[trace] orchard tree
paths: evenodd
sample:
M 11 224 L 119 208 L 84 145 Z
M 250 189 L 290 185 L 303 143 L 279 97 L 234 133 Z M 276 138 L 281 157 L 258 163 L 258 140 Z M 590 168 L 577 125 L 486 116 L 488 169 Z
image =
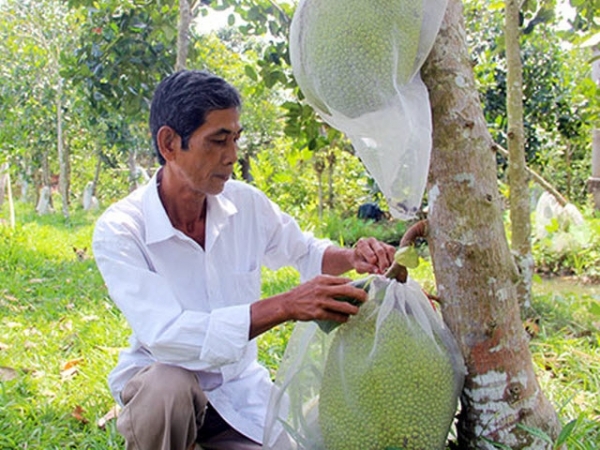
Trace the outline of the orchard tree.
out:
M 575 9 L 575 16 L 571 22 L 571 41 L 576 44 L 580 43 L 579 48 L 583 51 L 587 51 L 591 68 L 591 77 L 585 80 L 587 96 L 593 112 L 589 118 L 592 125 L 591 137 L 592 147 L 592 161 L 591 176 L 588 181 L 588 191 L 592 195 L 595 209 L 600 212 L 600 92 L 600 23 L 598 19 L 600 15 L 600 0 L 570 0 L 570 5 Z
M 9 24 L 11 32 L 7 37 L 9 42 L 3 44 L 18 50 L 28 64 L 26 69 L 20 62 L 8 64 L 14 69 L 13 74 L 25 79 L 12 79 L 25 89 L 19 91 L 16 104 L 24 107 L 31 106 L 34 102 L 44 107 L 52 120 L 59 167 L 59 190 L 62 200 L 62 212 L 65 217 L 69 217 L 70 162 L 68 145 L 65 141 L 64 112 L 68 107 L 69 102 L 64 94 L 68 91 L 68 81 L 63 76 L 64 56 L 73 50 L 75 31 L 75 18 L 60 0 L 45 0 L 37 2 L 8 0 L 1 5 L 5 24 Z M 48 187 L 50 183 L 48 153 L 42 153 L 42 164 L 44 185 Z M 36 124 L 36 128 L 44 128 L 45 118 Z M 28 97 L 37 94 L 33 99 Z
M 116 147 L 122 157 L 126 157 L 130 175 L 130 186 L 133 190 L 137 185 L 138 170 L 136 160 L 137 153 L 150 150 L 146 130 L 150 99 L 156 85 L 164 76 L 173 72 L 176 60 L 177 20 L 177 6 L 171 1 L 127 0 L 104 0 L 96 2 L 85 0 L 70 0 L 72 7 L 82 8 L 88 16 L 83 26 L 80 46 L 71 62 L 70 76 L 84 89 L 89 103 L 90 113 L 104 132 L 104 142 L 108 148 Z M 97 149 L 99 161 L 108 159 L 99 145 Z
M 520 303 L 526 306 L 530 306 L 531 296 L 531 288 L 534 266 L 531 248 L 531 221 L 528 179 L 526 167 L 523 117 L 523 73 L 521 59 L 521 47 L 520 43 L 521 33 L 520 26 L 522 13 L 520 0 L 505 0 L 505 21 L 504 34 L 506 45 L 507 86 L 507 111 L 509 166 L 508 174 L 510 191 L 510 211 L 512 246 L 521 280 L 519 291 Z
M 528 165 L 547 180 L 551 180 L 554 188 L 573 201 L 581 202 L 586 199 L 581 196 L 589 170 L 589 146 L 587 130 L 590 114 L 585 95 L 581 91 L 583 75 L 586 69 L 581 52 L 567 49 L 564 33 L 557 29 L 555 18 L 545 9 L 538 8 L 531 11 L 523 11 L 520 38 L 523 70 L 523 84 L 525 157 Z M 474 68 L 487 122 L 494 139 L 500 146 L 506 147 L 508 141 L 507 106 L 507 91 L 506 44 L 502 30 L 500 10 L 488 8 L 488 1 L 470 0 L 465 3 L 466 22 L 468 29 L 467 37 L 474 61 Z M 507 158 L 498 156 L 500 178 L 504 177 Z M 558 202 L 567 201 L 558 194 Z

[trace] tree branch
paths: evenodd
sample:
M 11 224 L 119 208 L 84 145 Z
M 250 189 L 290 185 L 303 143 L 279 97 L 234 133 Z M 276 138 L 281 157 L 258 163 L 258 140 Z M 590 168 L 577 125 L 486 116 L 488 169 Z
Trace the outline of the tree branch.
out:
M 556 198 L 560 205 L 564 207 L 568 204 L 568 200 L 557 191 L 551 184 L 530 168 L 526 166 L 525 169 L 532 179 L 548 192 Z M 508 159 L 509 157 L 509 152 L 497 143 L 492 144 L 492 149 Z

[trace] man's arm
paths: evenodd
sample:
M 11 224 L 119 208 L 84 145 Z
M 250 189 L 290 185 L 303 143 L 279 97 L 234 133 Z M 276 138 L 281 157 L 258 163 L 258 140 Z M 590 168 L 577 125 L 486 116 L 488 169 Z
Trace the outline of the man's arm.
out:
M 332 320 L 339 322 L 346 322 L 350 316 L 358 313 L 358 307 L 346 302 L 336 300 L 336 297 L 351 297 L 363 302 L 368 298 L 366 292 L 349 284 L 350 279 L 328 275 L 321 275 L 305 283 L 301 284 L 287 292 L 255 302 L 250 307 L 250 327 L 249 338 L 251 339 L 282 323 L 289 321 Z
M 253 303 L 250 308 L 251 322 L 249 335 L 251 339 L 281 323 L 292 320 L 308 321 L 313 320 L 332 320 L 343 323 L 358 312 L 358 307 L 346 302 L 336 300 L 337 297 L 352 297 L 362 302 L 366 300 L 367 296 L 366 292 L 349 284 L 349 279 L 336 276 L 353 269 L 360 273 L 382 273 L 392 264 L 395 251 L 394 247 L 381 242 L 373 238 L 359 240 L 354 248 L 348 249 L 331 246 L 326 249 L 323 255 L 322 270 L 324 274 L 298 286 L 287 292 Z

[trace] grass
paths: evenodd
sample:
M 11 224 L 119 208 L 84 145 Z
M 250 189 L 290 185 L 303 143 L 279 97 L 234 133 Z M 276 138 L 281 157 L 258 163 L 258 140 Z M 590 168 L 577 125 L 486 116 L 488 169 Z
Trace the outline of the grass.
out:
M 19 226 L 14 230 L 0 224 L 0 381 L 0 449 L 108 449 L 125 448 L 113 422 L 100 429 L 96 423 L 115 405 L 106 385 L 106 376 L 116 362 L 119 349 L 126 344 L 129 331 L 127 324 L 111 302 L 92 258 L 79 261 L 72 247 L 89 249 L 95 216 L 76 211 L 68 222 L 58 215 L 40 217 L 19 209 Z M 534 362 L 543 390 L 555 406 L 564 424 L 574 420 L 576 425 L 568 439 L 568 449 L 600 449 L 600 313 L 600 295 L 592 288 L 584 288 L 571 284 L 552 287 L 545 281 L 535 285 L 534 308 L 539 316 L 539 331 L 531 342 Z M 259 343 L 261 361 L 275 374 L 292 326 L 288 324 L 280 326 L 261 336 Z M 285 269 L 277 272 L 265 271 L 263 289 L 264 296 L 280 292 L 299 282 L 294 270 Z M 431 288 L 425 264 L 415 275 L 423 277 L 424 285 Z

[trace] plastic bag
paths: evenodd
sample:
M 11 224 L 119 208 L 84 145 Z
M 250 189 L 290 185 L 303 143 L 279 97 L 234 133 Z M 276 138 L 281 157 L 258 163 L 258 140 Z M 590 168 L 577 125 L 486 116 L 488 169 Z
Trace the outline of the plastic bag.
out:
M 294 75 L 307 100 L 327 123 L 343 132 L 349 137 L 357 153 L 383 192 L 395 217 L 404 219 L 413 218 L 420 206 L 427 178 L 432 141 L 432 127 L 428 93 L 419 75 L 419 71 L 431 49 L 445 12 L 447 0 L 391 0 L 386 2 L 357 0 L 301 0 L 292 20 L 290 36 L 290 55 Z
M 377 276 L 370 285 L 369 299 L 350 320 L 330 333 L 326 333 L 314 322 L 297 324 L 291 336 L 272 391 L 264 436 L 264 448 L 275 450 L 303 449 L 308 450 L 335 450 L 403 448 L 407 450 L 443 448 L 454 417 L 465 374 L 464 363 L 456 342 L 416 282 L 410 278 L 403 284 Z
M 585 221 L 582 215 L 576 207 L 572 204 L 568 203 L 564 206 L 560 205 L 557 199 L 545 190 L 540 196 L 536 205 L 535 214 L 535 237 L 539 240 L 546 238 L 548 235 L 548 228 L 552 223 L 556 219 L 559 229 L 568 231 L 571 225 L 577 226 L 582 225 Z

